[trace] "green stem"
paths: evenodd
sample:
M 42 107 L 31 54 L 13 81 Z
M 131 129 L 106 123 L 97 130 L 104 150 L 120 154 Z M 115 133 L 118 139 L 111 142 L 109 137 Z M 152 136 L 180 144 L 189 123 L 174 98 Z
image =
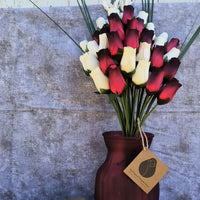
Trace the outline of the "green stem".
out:
M 154 0 L 152 0 L 151 9 L 151 23 L 153 21 L 153 17 L 154 9 Z
M 95 30 L 95 27 L 93 22 L 91 18 L 91 15 L 90 14 L 86 3 L 85 0 L 81 0 L 83 5 L 84 5 L 85 9 L 86 12 L 90 22 L 92 31 L 94 34 Z
M 131 126 L 130 128 L 131 124 L 130 125 L 131 121 L 131 117 L 130 119 L 131 115 L 130 102 L 130 89 L 129 86 L 126 90 L 126 102 L 125 100 L 126 104 L 126 108 L 127 118 L 128 125 L 127 123 L 128 127 L 128 134 L 130 137 L 131 133 Z
M 144 10 L 144 0 L 142 0 L 142 10 Z
M 178 58 L 181 60 L 184 56 L 186 52 L 187 52 L 189 48 L 192 44 L 198 35 L 199 35 L 200 31 L 200 26 L 199 26 L 189 41 L 182 51 Z
M 139 119 L 141 119 L 145 109 L 146 109 L 147 106 L 151 98 L 150 96 L 146 94 L 145 100 L 144 100 L 143 104 L 139 117 Z
M 144 88 L 140 89 L 141 90 L 138 100 L 137 104 L 138 102 L 137 109 L 137 115 L 136 119 L 137 121 L 138 116 L 139 118 L 141 106 L 143 98 L 144 92 Z M 137 122 L 136 121 L 136 123 L 137 123 Z
M 123 113 L 122 112 L 118 101 L 116 97 L 116 99 L 112 99 L 110 95 L 108 95 L 111 103 L 113 105 L 113 109 L 114 108 L 118 118 L 122 131 L 122 133 L 125 137 L 125 126 L 123 118 Z
M 78 5 L 83 17 L 89 31 L 92 38 L 92 31 L 89 23 L 87 17 L 84 12 L 79 2 L 79 0 L 77 0 Z
M 145 114 L 141 122 L 141 127 L 145 121 L 148 117 L 155 109 L 158 105 L 157 103 L 150 111 L 148 114 Z
M 125 118 L 125 124 L 126 132 L 126 136 L 129 135 L 130 129 L 129 111 L 126 104 L 126 98 L 124 95 L 120 97 L 120 99 L 122 106 Z
M 78 48 L 84 53 L 84 52 L 80 46 L 67 32 L 56 22 L 46 13 L 38 6 L 33 2 L 34 1 L 28 0 L 38 9 L 49 19 L 51 20 L 49 21 L 51 21 L 63 32 L 67 35 Z
M 132 91 L 132 116 L 131 127 L 131 131 L 132 137 L 134 134 L 133 133 L 135 122 L 135 116 L 134 118 L 135 114 L 135 107 L 138 94 L 138 90 L 136 87 L 134 90 L 134 95 Z
M 148 0 L 148 5 L 147 3 L 148 11 L 148 17 L 147 22 L 151 21 L 150 20 L 150 0 Z
M 146 110 L 145 115 L 148 113 L 151 108 L 157 97 L 156 96 L 152 96 L 151 99 L 151 100 Z

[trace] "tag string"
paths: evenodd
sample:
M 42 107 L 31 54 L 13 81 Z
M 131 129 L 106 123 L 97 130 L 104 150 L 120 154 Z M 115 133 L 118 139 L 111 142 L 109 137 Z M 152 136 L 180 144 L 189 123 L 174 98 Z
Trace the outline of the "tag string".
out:
M 137 118 L 137 122 L 139 130 L 140 135 L 142 140 L 142 144 L 143 148 L 145 151 L 148 150 L 149 147 L 147 135 L 146 134 L 142 128 L 140 124 L 140 120 L 141 119 Z M 146 141 L 146 145 L 145 147 L 144 137 Z

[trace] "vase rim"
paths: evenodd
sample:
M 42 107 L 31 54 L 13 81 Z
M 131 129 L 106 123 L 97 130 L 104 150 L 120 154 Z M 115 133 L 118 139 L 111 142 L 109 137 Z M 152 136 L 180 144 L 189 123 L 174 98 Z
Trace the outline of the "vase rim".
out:
M 104 138 L 120 139 L 127 140 L 139 140 L 141 139 L 140 135 L 138 136 L 124 136 L 122 135 L 122 131 L 107 131 L 102 134 Z M 153 138 L 154 136 L 154 134 L 147 132 L 145 132 L 148 138 Z

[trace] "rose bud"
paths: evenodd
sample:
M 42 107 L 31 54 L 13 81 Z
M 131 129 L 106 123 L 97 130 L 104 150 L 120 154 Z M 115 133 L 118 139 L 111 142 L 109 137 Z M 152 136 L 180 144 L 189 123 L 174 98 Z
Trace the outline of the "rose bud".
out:
M 166 63 L 163 69 L 164 73 L 165 80 L 171 80 L 175 75 L 179 67 L 181 62 L 180 62 L 178 58 L 173 58 L 171 59 L 170 59 L 168 63 Z
M 111 57 L 108 49 L 104 49 L 100 50 L 97 54 L 99 60 L 99 64 L 101 69 L 104 74 L 106 73 L 109 68 L 115 68 L 116 66 L 115 62 Z
M 90 74 L 91 78 L 92 78 L 97 89 L 100 93 L 103 93 L 103 91 L 108 90 L 109 90 L 109 81 L 107 76 L 105 76 L 99 67 L 95 68 Z
M 93 35 L 92 34 L 92 39 L 96 41 L 97 44 L 99 44 L 99 37 L 100 31 L 95 31 Z
M 153 23 L 152 22 L 148 22 L 150 23 L 147 23 L 146 29 L 155 31 L 155 27 Z
M 121 94 L 123 91 L 126 85 L 126 83 L 123 76 L 122 75 L 119 67 L 114 68 L 116 69 L 109 69 L 109 86 L 111 91 L 115 94 Z
M 178 89 L 182 86 L 176 78 L 173 78 L 173 79 L 169 81 L 166 85 L 162 87 L 161 91 L 158 97 L 157 103 L 160 105 L 165 104 L 171 101 L 173 98 Z
M 137 29 L 139 33 L 139 38 L 144 27 L 144 20 L 139 18 L 137 18 L 138 24 Z
M 97 57 L 96 51 L 97 53 L 98 51 L 98 47 L 99 49 L 98 43 L 97 45 L 96 41 L 92 40 L 94 41 L 89 41 L 87 45 L 87 49 L 88 49 L 90 54 L 92 54 Z
M 98 29 L 102 29 L 105 24 L 107 23 L 105 19 L 103 17 L 99 17 L 96 21 L 96 24 Z
M 162 85 L 164 77 L 164 72 L 161 70 L 153 70 L 150 76 L 149 77 L 149 78 L 146 85 L 146 89 L 148 94 L 151 95 L 156 93 L 159 92 L 160 89 Z
M 168 34 L 165 32 L 163 32 L 163 33 L 159 35 L 159 36 L 155 38 L 155 42 L 154 45 L 157 46 L 164 46 L 168 39 Z
M 152 44 L 152 39 L 154 35 L 154 31 L 146 29 L 147 28 L 144 28 L 141 34 L 140 38 L 141 42 L 146 42 L 150 44 Z
M 128 29 L 126 32 L 126 36 L 125 38 L 124 45 L 127 46 L 134 48 L 134 49 L 139 47 L 139 40 L 138 31 L 135 29 Z
M 151 44 L 149 44 L 145 42 L 140 42 L 139 50 L 137 55 L 136 57 L 136 61 L 144 60 L 148 61 L 150 60 L 151 48 Z
M 98 48 L 99 51 L 103 49 L 107 49 L 108 47 L 108 41 L 107 34 L 105 33 L 101 34 L 99 36 L 99 50 Z
M 113 13 L 109 16 L 108 17 L 108 18 L 110 26 L 110 32 L 114 32 L 117 31 L 122 42 L 123 40 L 124 42 L 124 37 L 125 37 L 123 25 L 120 18 L 119 18 L 118 14 L 114 13 Z
M 169 60 L 172 58 L 178 58 L 179 54 L 180 54 L 180 50 L 174 47 L 174 48 L 171 49 L 168 53 L 164 55 L 164 58 L 168 58 L 166 59 Z
M 168 53 L 171 49 L 175 47 L 176 48 L 179 44 L 179 39 L 176 38 L 172 38 L 168 44 L 166 45 L 166 49 Z
M 134 72 L 135 68 L 136 58 L 136 49 L 134 49 L 131 47 L 124 47 L 123 55 L 121 60 L 120 67 L 121 65 L 121 70 L 127 73 L 131 73 Z
M 151 57 L 152 66 L 158 68 L 160 68 L 163 64 L 163 57 L 165 49 L 164 46 L 157 46 L 153 48 L 153 51 Z
M 133 6 L 129 5 L 125 6 L 124 7 L 124 8 L 122 20 L 123 24 L 127 24 L 127 20 L 131 20 L 134 16 L 134 10 Z
M 152 22 L 148 22 L 150 23 L 147 23 L 146 29 L 154 31 L 153 40 L 155 40 L 155 36 L 156 38 L 155 33 L 155 27 L 153 23 Z
M 107 33 L 111 32 L 110 31 L 109 25 L 107 24 L 105 24 L 100 30 L 100 34 Z
M 132 80 L 135 85 L 142 86 L 148 81 L 149 73 L 150 62 L 144 60 L 140 60 L 138 63 L 137 68 L 136 66 L 136 70 L 132 77 Z
M 80 46 L 83 51 L 86 52 L 88 50 L 87 47 L 88 41 L 86 40 L 84 40 L 80 42 Z
M 80 56 L 80 60 L 82 64 L 84 71 L 89 72 L 89 73 L 95 69 L 95 68 L 99 67 L 99 62 L 96 57 L 92 54 L 91 54 L 88 52 L 84 53 L 84 54 Z
M 107 34 L 108 39 L 109 49 L 110 53 L 112 56 L 117 54 L 118 50 L 119 49 L 123 49 L 123 45 L 121 40 L 120 39 L 119 34 L 118 36 L 118 32 L 111 32 Z
M 139 13 L 137 17 L 138 18 L 143 19 L 144 20 L 144 24 L 146 24 L 147 23 L 148 13 L 144 11 L 139 11 Z
M 135 18 L 134 18 L 130 20 L 127 20 L 127 29 L 138 29 L 138 20 Z

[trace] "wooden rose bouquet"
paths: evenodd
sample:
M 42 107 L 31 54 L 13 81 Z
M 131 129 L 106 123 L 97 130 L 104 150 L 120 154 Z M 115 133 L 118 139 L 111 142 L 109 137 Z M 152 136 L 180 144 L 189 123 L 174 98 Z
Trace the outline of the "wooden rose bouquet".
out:
M 124 136 L 136 136 L 138 133 L 137 120 L 138 116 L 142 125 L 147 118 L 157 105 L 165 104 L 171 101 L 176 92 L 181 86 L 175 75 L 180 65 L 180 61 L 178 57 L 180 52 L 177 48 L 179 40 L 173 37 L 168 43 L 168 34 L 165 32 L 155 38 L 154 23 L 147 23 L 148 14 L 144 11 L 140 11 L 137 17 L 134 14 L 134 7 L 131 5 L 124 5 L 123 12 L 120 16 L 117 12 L 111 13 L 108 17 L 108 22 L 102 18 L 97 18 L 97 24 L 98 30 L 94 32 L 92 41 L 83 41 L 81 45 L 84 51 L 84 55 L 80 56 L 80 60 L 86 73 L 92 78 L 100 94 L 108 94 L 110 100 L 117 114 L 122 130 Z
M 175 38 L 168 39 L 168 34 L 164 32 L 157 36 L 155 32 L 154 24 L 151 22 L 153 18 L 153 2 L 148 1 L 142 4 L 143 11 L 140 11 L 136 16 L 134 13 L 134 7 L 130 4 L 134 3 L 131 0 L 123 1 L 116 0 L 113 4 L 109 1 L 103 1 L 103 5 L 108 14 L 107 20 L 100 16 L 96 21 L 97 28 L 96 29 L 90 16 L 85 0 L 81 0 L 81 3 L 77 0 L 79 7 L 92 38 L 91 41 L 84 40 L 79 44 L 61 27 L 42 10 L 30 0 L 29 0 L 54 23 L 80 48 L 83 53 L 80 58 L 85 73 L 92 78 L 99 94 L 104 94 L 108 95 L 109 99 L 115 110 L 124 136 L 138 136 L 138 130 L 137 119 L 139 118 L 142 125 L 148 117 L 158 105 L 162 105 L 170 102 L 181 85 L 175 77 L 177 71 L 180 65 L 180 61 L 189 47 L 200 32 L 200 26 L 182 52 L 177 48 L 179 44 L 179 39 Z

